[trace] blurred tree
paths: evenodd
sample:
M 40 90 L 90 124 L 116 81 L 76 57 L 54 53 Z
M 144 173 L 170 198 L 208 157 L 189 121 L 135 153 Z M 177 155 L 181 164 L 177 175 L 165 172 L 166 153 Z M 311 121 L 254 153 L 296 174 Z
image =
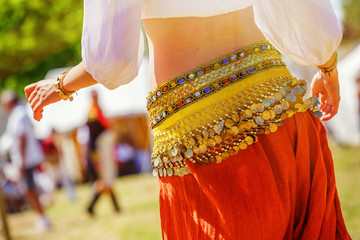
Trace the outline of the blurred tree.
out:
M 36 80 L 43 78 L 45 74 L 50 68 L 61 67 L 68 65 L 73 65 L 80 61 L 80 45 L 83 11 L 82 13 L 83 1 L 59 0 L 0 0 L 0 62 L 0 88 L 10 87 L 22 92 L 25 85 Z
M 360 1 L 358 0 L 342 0 L 343 5 L 344 17 L 344 38 L 346 38 L 350 40 L 359 39 L 360 37 Z

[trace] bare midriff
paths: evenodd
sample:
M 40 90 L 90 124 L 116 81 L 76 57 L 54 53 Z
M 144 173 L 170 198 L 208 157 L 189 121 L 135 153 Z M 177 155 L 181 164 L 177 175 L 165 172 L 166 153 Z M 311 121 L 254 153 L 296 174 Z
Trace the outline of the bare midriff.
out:
M 152 84 L 152 88 L 191 70 L 243 48 L 264 40 L 265 37 L 255 23 L 252 8 L 250 7 L 245 9 L 226 14 L 209 17 L 164 18 L 150 19 L 144 19 L 144 25 L 147 33 L 149 44 L 150 66 L 150 77 Z

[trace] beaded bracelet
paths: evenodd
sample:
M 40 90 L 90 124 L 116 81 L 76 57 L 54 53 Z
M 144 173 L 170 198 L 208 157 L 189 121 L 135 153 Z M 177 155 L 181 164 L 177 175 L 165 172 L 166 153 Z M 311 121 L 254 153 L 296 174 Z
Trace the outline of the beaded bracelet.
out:
M 335 59 L 331 65 L 329 67 L 325 68 L 318 66 L 317 67 L 319 70 L 325 74 L 327 73 L 331 73 L 337 66 L 338 55 L 336 51 L 335 53 Z
M 63 100 L 68 100 L 68 98 L 71 102 L 73 100 L 73 96 L 72 95 L 77 92 L 76 91 L 72 91 L 70 92 L 64 89 L 63 84 L 63 80 L 68 72 L 71 70 L 69 69 L 60 74 L 57 78 L 57 80 L 54 84 L 55 90 Z

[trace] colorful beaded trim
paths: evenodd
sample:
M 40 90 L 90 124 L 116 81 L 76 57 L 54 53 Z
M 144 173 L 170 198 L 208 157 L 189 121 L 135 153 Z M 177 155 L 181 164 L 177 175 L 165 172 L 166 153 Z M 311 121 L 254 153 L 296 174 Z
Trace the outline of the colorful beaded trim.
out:
M 270 57 L 271 62 L 277 62 L 268 66 L 270 77 L 261 79 L 254 84 L 250 80 L 250 76 L 258 77 L 265 68 L 257 67 L 259 75 L 248 74 L 247 77 L 250 82 L 235 82 L 230 89 L 235 91 L 225 96 L 219 88 L 215 90 L 213 95 L 201 100 L 194 101 L 185 106 L 197 109 L 193 114 L 180 116 L 180 120 L 172 121 L 176 115 L 175 113 L 153 126 L 154 138 L 154 150 L 152 155 L 153 175 L 162 177 L 171 176 L 182 176 L 190 173 L 186 160 L 202 166 L 221 162 L 239 151 L 245 149 L 258 140 L 257 136 L 277 131 L 278 127 L 282 125 L 284 120 L 299 112 L 303 112 L 309 109 L 315 112 L 315 116 L 320 117 L 321 113 L 317 106 L 319 102 L 315 96 L 304 101 L 302 99 L 307 90 L 305 81 L 294 78 L 279 61 L 278 53 Z M 218 73 L 206 79 L 207 83 L 200 86 L 192 84 L 193 88 L 188 94 L 205 89 L 216 84 L 221 80 L 228 79 L 228 75 L 217 69 L 224 69 L 230 73 L 246 71 L 249 67 L 243 65 L 235 67 L 236 63 L 229 68 L 229 64 L 210 71 Z M 156 106 L 159 111 L 188 96 L 180 96 L 171 100 L 166 100 L 167 94 L 164 95 L 151 104 L 149 111 L 151 120 L 157 118 L 156 111 L 150 111 Z M 267 54 L 263 51 L 255 63 L 248 59 L 251 65 L 263 65 L 270 59 L 265 59 Z M 211 104 L 205 107 L 200 107 L 212 97 L 218 99 L 215 104 Z M 229 90 L 228 85 L 223 85 L 222 90 Z M 243 88 L 244 83 L 251 86 Z M 264 72 L 263 76 L 268 76 L 268 72 Z M 281 75 L 273 74 L 278 71 Z M 184 84 L 186 89 L 190 86 Z M 177 88 L 182 89 L 181 85 Z

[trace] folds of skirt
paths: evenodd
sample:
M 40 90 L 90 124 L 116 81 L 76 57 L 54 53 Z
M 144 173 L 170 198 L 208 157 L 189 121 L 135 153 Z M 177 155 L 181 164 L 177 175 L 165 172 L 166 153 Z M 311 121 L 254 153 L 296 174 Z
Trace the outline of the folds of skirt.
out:
M 219 164 L 214 164 L 204 167 L 189 163 L 192 174 L 181 177 L 173 177 L 159 178 L 160 194 L 160 207 L 163 235 L 164 239 L 270 239 L 301 239 L 305 240 L 320 239 L 350 239 L 344 223 L 336 190 L 332 157 L 327 144 L 326 132 L 320 121 L 312 116 L 310 112 L 298 114 L 284 121 L 284 126 L 280 127 L 277 132 L 266 135 L 259 136 L 259 141 Z

